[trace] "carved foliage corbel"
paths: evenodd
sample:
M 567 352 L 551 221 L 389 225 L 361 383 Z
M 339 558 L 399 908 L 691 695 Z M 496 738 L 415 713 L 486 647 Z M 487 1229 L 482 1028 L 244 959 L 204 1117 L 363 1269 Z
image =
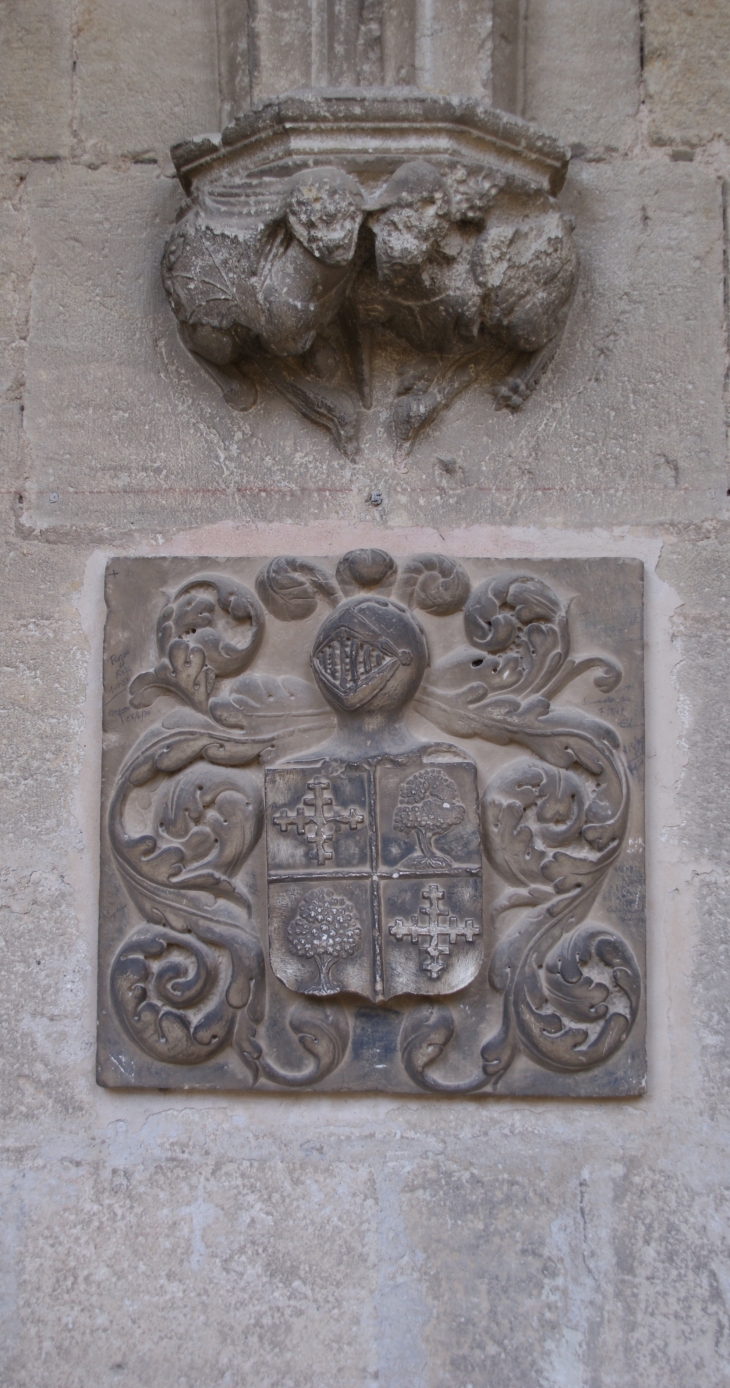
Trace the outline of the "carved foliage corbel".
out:
M 224 132 L 216 146 L 208 137 L 172 149 L 189 200 L 162 256 L 163 283 L 187 347 L 207 364 L 235 409 L 252 407 L 258 395 L 253 377 L 266 380 L 304 416 L 328 429 L 339 449 L 349 457 L 356 453 L 361 414 L 372 406 L 371 356 L 375 339 L 393 349 L 401 362 L 389 410 L 393 445 L 407 454 L 418 435 L 459 393 L 481 378 L 502 408 L 520 409 L 556 352 L 574 294 L 578 263 L 571 225 L 554 201 L 567 169 L 568 152 L 529 125 L 467 99 L 361 93 L 356 97 L 324 92 L 264 102 Z M 280 155 L 270 149 L 271 136 L 280 142 Z

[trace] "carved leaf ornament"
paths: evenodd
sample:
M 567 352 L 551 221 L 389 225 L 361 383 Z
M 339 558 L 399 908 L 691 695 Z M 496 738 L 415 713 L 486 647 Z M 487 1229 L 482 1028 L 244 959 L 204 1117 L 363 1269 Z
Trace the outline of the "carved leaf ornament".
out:
M 140 921 L 118 947 L 108 984 L 118 1017 L 141 1052 L 170 1066 L 196 1066 L 232 1049 L 255 1087 L 261 1077 L 283 1087 L 315 1085 L 342 1065 L 350 1045 L 350 1013 L 337 994 L 362 993 L 374 1003 L 404 993 L 397 1049 L 406 1075 L 418 1089 L 459 1093 L 493 1090 L 520 1055 L 553 1072 L 572 1075 L 603 1063 L 623 1045 L 636 1019 L 641 991 L 639 967 L 627 939 L 601 917 L 599 894 L 624 849 L 629 811 L 629 777 L 618 734 L 608 721 L 554 702 L 555 694 L 588 670 L 600 695 L 618 688 L 621 668 L 598 654 L 577 661 L 572 655 L 568 606 L 542 578 L 513 568 L 474 586 L 459 561 L 432 553 L 397 562 L 381 550 L 355 550 L 341 558 L 333 573 L 313 561 L 281 555 L 262 565 L 253 592 L 224 574 L 196 573 L 160 606 L 156 664 L 130 681 L 132 708 L 168 699 L 168 711 L 142 734 L 120 770 L 111 799 L 107 826 L 117 867 Z M 247 863 L 265 828 L 264 767 L 276 767 L 281 786 L 293 775 L 291 800 L 267 819 L 274 887 L 282 904 L 280 960 L 271 952 L 271 966 L 290 991 L 284 1021 L 306 1056 L 293 1067 L 286 1034 L 272 1020 L 265 920 Z M 501 1021 L 481 1034 L 469 1073 L 457 1080 L 443 1070 L 457 1025 L 445 998 L 479 972 L 484 938 L 494 941 L 484 965 L 492 992 L 501 999 Z M 312 679 L 273 676 L 256 667 L 267 624 L 302 622 L 320 610 L 324 618 L 311 650 Z M 504 748 L 481 795 L 473 858 L 469 808 L 474 769 L 465 751 L 442 741 L 403 748 L 401 715 L 407 706 L 445 735 Z M 462 614 L 464 643 L 432 665 L 419 612 L 434 619 Z M 484 856 L 500 886 L 482 921 L 480 886 L 479 832 Z M 369 911 L 374 890 L 385 904 L 374 963 Z M 327 777 L 299 750 L 320 740 Z M 364 754 L 352 748 L 379 720 L 383 731 Z M 379 826 L 383 864 L 372 863 L 373 813 Z M 148 828 L 134 832 L 142 804 Z
M 398 383 L 390 408 L 393 443 L 407 453 L 420 431 L 461 392 L 480 378 L 486 381 L 498 405 L 519 410 L 556 352 L 574 293 L 578 263 L 570 226 L 554 199 L 565 179 L 569 155 L 559 144 L 521 120 L 487 108 L 474 99 L 374 92 L 364 93 L 323 92 L 285 97 L 255 106 L 218 137 L 203 137 L 173 147 L 172 155 L 188 200 L 164 251 L 163 283 L 187 346 L 216 378 L 232 408 L 248 409 L 257 401 L 256 379 L 265 379 L 304 416 L 326 428 L 346 456 L 356 452 L 361 412 L 372 407 L 372 340 L 385 337 L 400 348 Z

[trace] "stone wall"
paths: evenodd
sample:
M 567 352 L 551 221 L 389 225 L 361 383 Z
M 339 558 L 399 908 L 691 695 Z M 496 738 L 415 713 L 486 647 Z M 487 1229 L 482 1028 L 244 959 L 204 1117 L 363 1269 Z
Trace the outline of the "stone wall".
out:
M 210 0 L 6 0 L 0 11 L 1 430 L 3 455 L 2 867 L 3 1031 L 1 1381 L 10 1388 L 192 1388 L 197 1382 L 239 1388 L 721 1388 L 730 1373 L 727 1195 L 730 863 L 727 830 L 728 551 L 723 181 L 728 176 L 730 24 L 722 1 L 530 0 L 511 103 L 574 149 L 561 205 L 574 216 L 583 269 L 560 354 L 521 412 L 498 411 L 478 385 L 459 397 L 399 464 L 378 414 L 355 462 L 272 392 L 238 414 L 182 345 L 159 278 L 160 253 L 182 197 L 167 150 L 181 136 L 217 129 L 234 94 L 216 43 L 232 13 Z M 113 554 L 333 553 L 364 543 L 495 557 L 631 555 L 647 564 L 647 817 L 649 964 L 649 1088 L 630 1102 L 104 1092 L 93 1082 L 103 566 Z M 297 3 L 261 4 L 277 37 L 295 47 Z

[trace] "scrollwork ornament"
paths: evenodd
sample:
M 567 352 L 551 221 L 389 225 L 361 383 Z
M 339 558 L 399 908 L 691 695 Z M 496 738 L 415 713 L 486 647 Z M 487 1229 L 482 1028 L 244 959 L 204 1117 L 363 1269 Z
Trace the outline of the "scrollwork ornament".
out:
M 643 989 L 639 953 L 611 882 L 637 882 L 626 876 L 632 777 L 615 723 L 593 711 L 628 710 L 620 661 L 601 652 L 572 654 L 571 597 L 548 582 L 547 565 L 496 568 L 432 552 L 395 559 L 381 549 L 355 549 L 330 562 L 283 554 L 245 571 L 257 592 L 234 576 L 201 568 L 162 592 L 154 669 L 128 675 L 130 717 L 153 709 L 152 720 L 122 761 L 108 800 L 107 833 L 120 881 L 136 917 L 108 957 L 108 995 L 126 1037 L 163 1074 L 233 1075 L 241 1088 L 367 1087 L 380 1066 L 392 1086 L 445 1094 L 487 1093 L 512 1084 L 518 1060 L 560 1080 L 594 1072 L 620 1054 L 639 1019 Z M 400 1081 L 387 1060 L 368 1070 L 358 1057 L 375 1055 L 358 1030 L 392 1003 Z M 270 673 L 263 655 L 281 632 L 279 651 L 291 650 L 306 632 L 304 655 L 290 673 Z M 450 632 L 453 648 L 431 659 L 435 631 Z M 411 730 L 408 713 L 440 731 L 438 741 Z M 566 691 L 581 680 L 582 703 L 566 701 Z

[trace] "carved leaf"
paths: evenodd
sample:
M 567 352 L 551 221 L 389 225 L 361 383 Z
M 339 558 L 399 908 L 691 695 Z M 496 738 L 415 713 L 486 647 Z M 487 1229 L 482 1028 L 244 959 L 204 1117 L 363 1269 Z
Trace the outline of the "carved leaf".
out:
M 430 1068 L 440 1059 L 454 1037 L 455 1027 L 453 1016 L 448 1006 L 436 1004 L 413 1008 L 406 1015 L 400 1033 L 400 1052 L 403 1065 L 411 1080 L 420 1088 L 433 1092 L 466 1094 L 484 1087 L 488 1078 L 481 1068 L 473 1075 L 465 1079 L 449 1081 L 440 1079 L 433 1075 Z
M 204 650 L 207 664 L 217 677 L 230 677 L 242 673 L 257 654 L 263 638 L 265 620 L 263 610 L 253 593 L 244 585 L 225 575 L 203 573 L 193 577 L 178 588 L 171 602 L 164 607 L 158 620 L 157 633 L 158 650 L 161 657 L 169 657 L 171 642 L 181 639 Z M 240 629 L 240 641 L 232 641 L 227 633 L 219 628 L 220 613 L 225 613 Z
M 194 709 L 203 712 L 207 711 L 209 696 L 215 683 L 215 672 L 206 663 L 206 653 L 200 645 L 190 646 L 183 639 L 171 641 L 168 650 L 168 658 L 160 661 L 152 670 L 139 675 L 130 683 L 130 705 L 134 708 L 148 707 L 163 694 L 171 694 Z
M 607 1060 L 626 1039 L 636 1019 L 641 993 L 640 971 L 632 950 L 619 934 L 588 922 L 559 940 L 548 955 L 540 971 L 531 956 L 514 992 L 517 1023 L 528 1049 L 544 1064 L 563 1070 L 582 1070 Z
M 237 729 L 257 742 L 265 745 L 267 759 L 280 746 L 293 738 L 302 738 L 314 733 L 324 733 L 335 726 L 334 716 L 312 684 L 296 676 L 277 677 L 251 674 L 239 678 L 233 685 L 228 695 L 211 701 L 210 710 L 212 716 L 226 728 Z
M 408 605 L 439 616 L 449 615 L 458 611 L 463 607 L 470 590 L 470 581 L 463 567 L 457 560 L 436 553 L 416 555 L 410 558 L 401 566 L 397 591 L 397 596 Z
M 117 1011 L 134 1041 L 153 1058 L 177 1065 L 199 1064 L 208 1060 L 230 1042 L 238 1010 L 247 1007 L 253 1021 L 260 1015 L 263 983 L 263 957 L 258 941 L 220 920 L 211 926 L 202 921 L 200 932 L 180 932 L 165 925 L 141 927 L 120 947 L 111 970 L 111 991 Z
M 345 1056 L 350 1041 L 350 1031 L 348 1018 L 344 1008 L 330 1002 L 319 1006 L 302 1003 L 293 1006 L 287 1017 L 287 1025 L 297 1038 L 300 1046 L 312 1057 L 312 1061 L 303 1072 L 289 1071 L 279 1067 L 272 1058 L 269 1048 L 264 1044 L 261 1051 L 259 1064 L 262 1071 L 268 1078 L 285 1087 L 304 1087 L 319 1082 L 338 1068 Z
M 341 595 L 334 581 L 326 571 L 310 561 L 290 556 L 280 556 L 273 559 L 259 571 L 256 580 L 256 590 L 262 602 L 274 616 L 283 621 L 302 620 L 312 615 L 317 610 L 318 600 L 323 599 L 333 607 L 340 601 Z
M 232 881 L 261 835 L 263 824 L 263 802 L 259 785 L 250 773 L 201 762 L 192 765 L 162 788 L 156 802 L 155 821 L 158 832 L 167 838 L 179 841 L 182 857 L 167 878 L 169 885 L 178 888 L 214 889 L 229 894 L 237 894 Z
M 381 592 L 388 592 L 396 581 L 397 567 L 395 560 L 385 551 L 378 549 L 358 549 L 346 553 L 338 563 L 335 577 L 343 593 L 349 596 L 361 590 L 377 589 Z

